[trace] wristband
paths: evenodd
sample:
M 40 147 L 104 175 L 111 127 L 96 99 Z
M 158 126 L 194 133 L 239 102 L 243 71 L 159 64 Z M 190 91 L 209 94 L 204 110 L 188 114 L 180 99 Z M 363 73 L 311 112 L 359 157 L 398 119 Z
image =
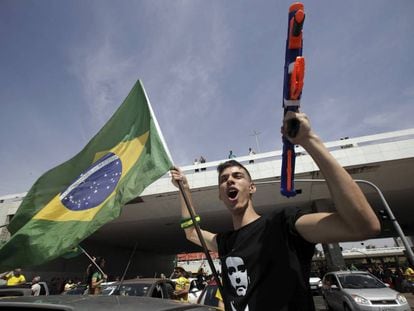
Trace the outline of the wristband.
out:
M 186 229 L 191 227 L 194 226 L 193 220 L 191 218 L 187 218 L 182 220 L 180 225 L 182 229 Z M 201 219 L 200 216 L 196 215 L 195 217 L 195 221 L 198 223 L 199 223 Z

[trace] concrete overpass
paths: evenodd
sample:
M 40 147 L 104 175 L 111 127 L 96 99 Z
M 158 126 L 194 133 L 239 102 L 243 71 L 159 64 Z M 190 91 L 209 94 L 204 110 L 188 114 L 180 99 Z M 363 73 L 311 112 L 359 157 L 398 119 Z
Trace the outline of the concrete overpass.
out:
M 171 255 L 183 252 L 200 251 L 200 248 L 186 241 L 183 231 L 179 228 L 180 218 L 180 210 L 178 192 L 172 185 L 168 176 L 164 176 L 150 186 L 137 198 L 125 206 L 120 217 L 104 226 L 83 243 L 93 253 L 102 254 L 102 250 L 115 261 L 121 264 L 136 243 L 139 254 L 151 254 L 151 258 L 158 257 L 161 267 L 164 261 L 171 261 Z M 414 201 L 414 129 L 399 131 L 330 142 L 325 144 L 334 156 L 351 174 L 354 179 L 368 180 L 380 188 L 406 235 L 414 236 L 414 210 L 411 206 Z M 254 205 L 260 213 L 266 213 L 272 210 L 289 206 L 299 206 L 308 211 L 317 208 L 330 208 L 332 204 L 326 184 L 318 182 L 296 182 L 296 188 L 302 190 L 301 194 L 288 199 L 279 194 L 279 184 L 281 164 L 281 150 L 236 158 L 247 166 L 257 186 L 257 191 L 254 197 Z M 225 231 L 231 228 L 231 218 L 223 204 L 218 199 L 216 166 L 224 160 L 183 167 L 192 189 L 194 205 L 202 219 L 202 227 L 213 232 Z M 314 162 L 301 147 L 297 147 L 296 179 L 319 179 L 323 178 Z M 0 224 L 7 222 L 7 218 L 14 214 L 24 194 L 0 197 Z M 365 185 L 360 185 L 376 212 L 384 208 L 378 195 L 373 189 Z M 381 237 L 392 237 L 397 235 L 390 224 L 384 220 Z M 152 259 L 144 265 L 152 267 Z M 56 264 L 59 269 L 63 269 L 61 264 Z M 195 172 L 196 168 L 205 170 Z M 249 165 L 249 160 L 255 161 Z
M 384 195 L 406 235 L 414 235 L 414 210 L 411 206 L 414 199 L 414 129 L 331 142 L 326 145 L 335 157 L 351 174 L 354 179 L 367 180 L 377 185 L 382 191 Z M 107 242 L 105 243 L 131 248 L 136 241 L 141 250 L 155 250 L 164 253 L 174 253 L 194 251 L 199 249 L 186 241 L 183 232 L 179 227 L 180 215 L 178 192 L 171 184 L 169 177 L 165 176 L 146 189 L 139 198 L 124 207 L 121 217 L 103 227 L 88 240 Z M 258 189 L 254 197 L 255 208 L 262 213 L 287 206 L 299 206 L 307 210 L 316 205 L 328 206 L 332 205 L 326 184 L 316 182 L 296 182 L 296 188 L 302 189 L 302 193 L 293 198 L 285 198 L 279 194 L 279 183 L 273 183 L 280 179 L 281 151 L 271 152 L 236 158 L 245 164 L 257 184 Z M 217 178 L 216 167 L 222 160 L 199 165 L 183 167 L 192 189 L 193 198 L 198 214 L 202 217 L 202 227 L 215 232 L 231 229 L 231 220 L 225 207 L 218 199 Z M 296 179 L 318 179 L 323 178 L 314 162 L 302 148 L 297 148 L 296 171 Z M 360 185 L 376 212 L 384 208 L 375 191 L 370 186 Z M 397 234 L 385 220 L 381 237 L 391 237 Z M 207 168 L 203 171 L 195 172 L 196 168 Z M 248 164 L 250 159 L 254 160 L 254 164 Z

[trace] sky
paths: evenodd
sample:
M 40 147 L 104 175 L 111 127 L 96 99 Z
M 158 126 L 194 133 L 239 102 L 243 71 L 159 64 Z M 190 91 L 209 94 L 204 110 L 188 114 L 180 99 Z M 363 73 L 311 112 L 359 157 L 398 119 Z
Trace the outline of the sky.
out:
M 137 79 L 142 80 L 175 164 L 180 166 L 189 165 L 202 154 L 208 161 L 226 159 L 230 149 L 238 156 L 247 155 L 249 146 L 262 152 L 281 150 L 280 126 L 283 114 L 282 105 L 283 70 L 289 1 L 187 0 L 142 0 L 138 1 L 78 0 L 65 1 L 43 0 L 0 0 L 0 172 L 0 196 L 26 192 L 43 173 L 77 154 L 108 120 L 125 98 Z M 301 110 L 308 114 L 315 131 L 326 141 L 413 128 L 414 100 L 413 20 L 414 2 L 410 0 L 392 0 L 304 1 L 306 13 L 303 54 L 306 60 L 306 71 Z

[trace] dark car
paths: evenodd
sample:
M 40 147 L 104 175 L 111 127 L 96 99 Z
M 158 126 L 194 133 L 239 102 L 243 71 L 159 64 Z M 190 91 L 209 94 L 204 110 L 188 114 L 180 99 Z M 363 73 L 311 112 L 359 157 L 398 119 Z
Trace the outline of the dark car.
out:
M 102 286 L 102 290 L 101 295 L 110 295 L 133 296 L 141 296 L 157 298 L 168 299 L 172 299 L 175 283 L 169 279 L 155 278 L 139 278 L 135 279 L 124 280 L 122 283 L 116 282 Z
M 107 296 L 93 295 L 76 296 L 70 295 L 54 295 L 50 296 L 37 297 L 29 296 L 0 298 L 0 311 L 5 310 L 25 310 L 29 311 L 36 310 L 47 310 L 84 311 L 95 310 L 108 311 L 123 310 L 127 311 L 131 310 L 140 311 L 179 311 L 184 310 L 191 311 L 195 310 L 200 311 L 212 311 L 216 309 L 205 306 L 185 303 L 181 303 L 177 301 L 157 299 L 146 297 Z

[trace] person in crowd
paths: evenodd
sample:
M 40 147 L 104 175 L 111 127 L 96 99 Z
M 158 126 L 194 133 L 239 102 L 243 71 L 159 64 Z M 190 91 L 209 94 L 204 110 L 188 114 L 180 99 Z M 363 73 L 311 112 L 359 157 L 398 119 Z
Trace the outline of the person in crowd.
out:
M 206 159 L 201 155 L 199 160 L 200 164 L 204 164 L 206 161 Z M 202 167 L 201 170 L 201 171 L 205 171 L 206 169 L 206 167 Z
M 391 288 L 394 288 L 393 279 L 392 277 L 393 275 L 392 271 L 388 265 L 386 265 L 384 271 L 383 275 L 383 279 L 382 279 L 384 283 L 388 284 Z
M 9 286 L 14 286 L 26 283 L 26 279 L 22 272 L 21 268 L 17 268 L 12 271 L 7 272 L 2 274 L 1 277 L 3 279 L 7 281 L 6 285 Z
M 102 283 L 106 281 L 107 277 L 107 275 L 103 273 L 102 272 L 105 265 L 105 259 L 102 257 L 97 257 L 95 260 L 96 265 L 93 264 L 88 270 L 89 270 L 88 281 L 89 290 L 89 294 L 94 295 L 98 295 L 100 294 L 102 289 L 101 287 Z M 99 266 L 99 270 L 97 266 Z
M 404 274 L 405 278 L 410 282 L 414 282 L 414 272 L 413 268 L 408 265 L 407 266 L 404 272 Z
M 407 291 L 411 291 L 414 295 L 414 272 L 413 268 L 409 265 L 407 265 L 405 270 L 404 271 L 404 276 L 405 280 L 404 284 Z
M 249 146 L 249 150 L 248 155 L 251 156 L 255 155 L 256 154 L 254 150 L 250 147 Z M 249 160 L 249 164 L 251 164 L 255 162 L 253 161 L 255 160 L 251 159 Z
M 349 270 L 353 271 L 357 271 L 359 269 L 352 263 L 350 266 Z
M 196 166 L 195 172 L 199 172 L 199 167 L 198 169 L 199 161 L 197 158 L 195 158 L 193 164 L 194 165 Z
M 200 290 L 204 289 L 207 284 L 206 280 L 206 276 L 203 268 L 201 267 L 200 267 L 197 272 L 196 277 L 196 286 L 198 290 Z
M 40 294 L 41 289 L 41 285 L 39 284 L 40 280 L 40 276 L 35 276 L 32 280 L 31 290 L 31 294 L 34 296 L 39 296 Z
M 237 157 L 236 156 L 231 149 L 229 152 L 228 159 L 232 159 Z
M 187 274 L 184 268 L 180 267 L 176 267 L 174 273 L 174 274 L 177 278 L 174 292 L 173 291 L 174 299 L 182 301 L 188 301 L 188 295 L 190 287 L 190 283 L 188 277 L 187 279 Z
M 206 230 L 201 230 L 202 236 L 210 251 L 218 251 L 221 262 L 223 283 L 225 310 L 248 311 L 266 310 L 270 305 L 275 310 L 314 310 L 313 300 L 309 287 L 310 266 L 316 243 L 327 243 L 365 240 L 380 233 L 380 222 L 361 190 L 348 173 L 327 150 L 322 141 L 311 128 L 308 117 L 303 113 L 288 111 L 285 116 L 281 133 L 295 145 L 301 145 L 315 161 L 325 178 L 336 210 L 329 212 L 306 213 L 295 207 L 272 211 L 265 215 L 259 215 L 254 208 L 253 197 L 257 189 L 247 169 L 233 158 L 218 166 L 218 180 L 219 198 L 227 208 L 232 218 L 233 230 L 217 234 Z M 181 211 L 182 219 L 181 226 L 185 231 L 187 239 L 197 245 L 201 244 L 181 193 Z M 171 170 L 172 182 L 177 188 L 180 181 L 189 200 L 190 208 L 194 209 L 189 185 L 187 179 L 180 169 L 175 167 Z M 299 123 L 299 130 L 295 138 L 288 135 L 293 118 Z M 284 279 L 282 283 L 275 283 L 274 279 Z
M 71 280 L 73 279 L 68 279 L 68 280 L 64 286 L 64 290 L 65 292 L 76 287 L 76 284 Z
M 393 273 L 392 274 L 392 281 L 394 285 L 394 289 L 402 293 L 403 289 L 404 272 L 403 270 L 398 264 L 395 268 Z

